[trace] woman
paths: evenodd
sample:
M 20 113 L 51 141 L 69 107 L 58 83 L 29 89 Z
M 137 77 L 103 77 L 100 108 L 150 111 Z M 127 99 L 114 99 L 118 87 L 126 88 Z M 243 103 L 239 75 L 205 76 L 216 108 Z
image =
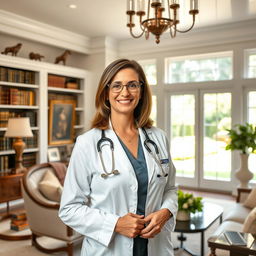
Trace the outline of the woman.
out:
M 174 255 L 171 241 L 171 232 L 174 228 L 177 208 L 177 198 L 175 184 L 175 169 L 171 161 L 168 143 L 164 133 L 159 129 L 152 127 L 152 121 L 149 117 L 151 109 L 151 93 L 144 72 L 137 62 L 124 59 L 119 59 L 110 64 L 103 73 L 99 84 L 96 96 L 96 113 L 92 123 L 92 129 L 84 134 L 78 137 L 71 158 L 64 186 L 59 215 L 63 222 L 85 236 L 81 256 L 153 256 L 157 255 L 161 256 Z M 160 154 L 156 155 L 156 150 L 150 142 L 144 145 L 147 136 L 156 144 Z M 109 149 L 112 141 L 114 150 Z

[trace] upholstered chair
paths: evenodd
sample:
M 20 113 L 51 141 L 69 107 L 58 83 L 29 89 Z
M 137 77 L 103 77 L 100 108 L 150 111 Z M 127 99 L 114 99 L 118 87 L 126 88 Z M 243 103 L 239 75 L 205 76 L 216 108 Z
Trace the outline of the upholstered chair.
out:
M 51 172 L 55 174 L 52 166 L 48 163 L 42 163 L 44 164 L 39 164 L 32 167 L 24 174 L 22 181 L 22 190 L 24 201 L 25 208 L 27 215 L 28 221 L 32 234 L 32 245 L 43 252 L 50 253 L 61 251 L 66 251 L 68 256 L 73 256 L 73 244 L 82 240 L 83 236 L 74 231 L 69 227 L 68 227 L 59 219 L 58 214 L 59 206 L 59 202 L 52 201 L 48 199 L 40 192 L 39 188 L 39 184 L 46 172 L 50 170 Z M 36 239 L 41 236 L 45 236 L 57 239 L 66 242 L 66 246 L 60 248 L 48 249 L 39 244 L 38 240 Z

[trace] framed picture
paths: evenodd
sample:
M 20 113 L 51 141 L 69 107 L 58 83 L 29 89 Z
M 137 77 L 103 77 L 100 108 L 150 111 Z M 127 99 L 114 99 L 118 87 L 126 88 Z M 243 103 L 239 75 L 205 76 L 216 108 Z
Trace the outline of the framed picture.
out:
M 73 142 L 73 130 L 75 122 L 75 111 L 76 101 L 74 100 L 51 100 L 50 102 L 49 115 L 49 145 L 55 145 L 72 144 Z
M 59 149 L 57 148 L 49 148 L 48 151 L 48 161 L 50 162 L 54 162 L 62 160 L 60 158 Z

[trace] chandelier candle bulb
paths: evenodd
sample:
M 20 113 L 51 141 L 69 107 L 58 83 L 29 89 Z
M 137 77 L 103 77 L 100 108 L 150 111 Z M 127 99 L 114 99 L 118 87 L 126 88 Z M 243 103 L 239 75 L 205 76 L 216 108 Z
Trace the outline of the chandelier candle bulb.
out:
M 135 7 L 134 9 L 134 0 L 127 0 L 127 11 L 134 11 Z
M 197 10 L 198 8 L 198 0 L 190 0 L 190 10 Z
M 144 12 L 145 10 L 145 1 L 143 0 L 137 0 L 137 11 L 140 12 Z

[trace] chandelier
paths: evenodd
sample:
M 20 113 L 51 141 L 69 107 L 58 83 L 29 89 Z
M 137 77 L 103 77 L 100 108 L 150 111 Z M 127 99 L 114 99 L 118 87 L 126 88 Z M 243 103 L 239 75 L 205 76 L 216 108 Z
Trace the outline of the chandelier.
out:
M 190 0 L 190 7 L 189 14 L 192 15 L 192 24 L 188 29 L 184 30 L 179 30 L 176 26 L 180 23 L 179 16 L 179 9 L 180 7 L 179 0 L 147 0 L 147 13 L 145 10 L 145 0 L 137 0 L 137 7 L 135 11 L 135 0 L 127 0 L 127 12 L 128 20 L 127 27 L 129 27 L 131 36 L 135 38 L 140 38 L 144 33 L 147 40 L 151 32 L 155 36 L 157 45 L 160 41 L 160 37 L 165 31 L 169 29 L 171 38 L 176 37 L 176 32 L 185 33 L 189 31 L 193 28 L 195 22 L 195 16 L 199 13 L 198 6 L 198 0 Z M 134 19 L 135 13 L 139 18 L 139 26 L 142 31 L 139 35 L 134 35 L 133 29 L 135 26 Z

